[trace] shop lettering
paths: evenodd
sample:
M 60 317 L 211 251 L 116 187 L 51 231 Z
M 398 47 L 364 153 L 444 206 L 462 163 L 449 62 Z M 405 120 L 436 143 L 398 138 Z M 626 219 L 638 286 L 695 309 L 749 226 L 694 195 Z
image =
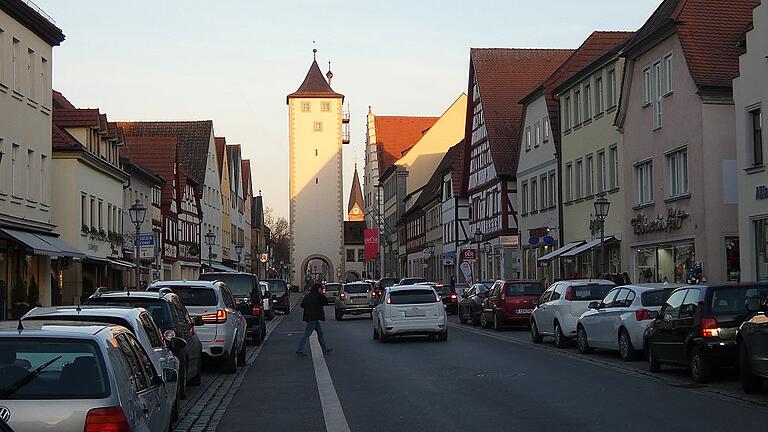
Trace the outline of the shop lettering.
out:
M 650 219 L 641 213 L 634 216 L 631 220 L 631 225 L 633 226 L 634 234 L 638 235 L 655 232 L 670 232 L 678 230 L 682 227 L 683 220 L 687 218 L 689 214 L 686 210 L 673 208 L 668 210 L 666 218 L 662 215 L 658 215 L 655 219 Z
M 768 186 L 765 185 L 761 185 L 756 187 L 756 200 L 761 200 L 768 199 Z

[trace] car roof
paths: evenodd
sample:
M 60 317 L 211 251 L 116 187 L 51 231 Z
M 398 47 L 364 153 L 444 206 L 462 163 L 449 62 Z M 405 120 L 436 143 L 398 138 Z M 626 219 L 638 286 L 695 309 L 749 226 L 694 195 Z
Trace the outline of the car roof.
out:
M 243 275 L 257 277 L 255 274 L 246 272 L 205 272 L 201 274 L 201 276 L 206 275 L 226 275 L 224 276 L 231 275 Z
M 74 306 L 38 307 L 33 309 L 23 316 L 22 319 L 33 318 L 40 319 L 40 318 L 60 316 L 70 316 L 74 314 L 81 314 L 85 316 L 94 316 L 117 317 L 135 320 L 141 313 L 146 312 L 146 309 L 127 306 L 111 306 L 85 305 L 80 307 Z
M 118 325 L 92 322 L 64 321 L 47 322 L 45 321 L 24 321 L 20 323 L 16 321 L 5 321 L 0 323 L 0 336 L 33 336 L 56 337 L 87 337 L 96 335 L 105 330 L 111 330 L 103 333 L 111 335 L 113 330 L 120 329 L 124 329 L 124 327 Z M 21 330 L 18 328 L 21 323 Z
M 561 280 L 556 283 L 564 283 L 570 286 L 576 286 L 599 285 L 617 285 L 613 281 L 602 279 L 577 279 L 573 280 Z
M 222 281 L 214 280 L 215 281 L 195 280 L 180 280 L 178 281 L 156 281 L 149 285 L 150 288 L 157 287 L 179 287 L 202 288 L 210 288 L 217 287 L 219 283 L 223 283 Z
M 768 283 L 764 282 L 733 282 L 731 283 L 703 284 L 691 284 L 681 285 L 680 288 L 742 288 L 759 287 L 763 287 L 768 288 Z
M 684 284 L 670 283 L 666 282 L 664 283 L 642 283 L 622 285 L 617 287 L 627 288 L 632 289 L 637 292 L 642 292 L 655 290 L 674 289 L 681 287 Z
M 99 298 L 104 298 L 111 299 L 109 298 L 122 299 L 128 299 L 132 298 L 149 299 L 166 300 L 165 296 L 171 295 L 174 293 L 165 293 L 161 296 L 158 295 L 158 292 L 154 291 L 116 291 L 114 292 L 110 292 L 100 293 L 97 295 L 91 296 L 92 299 Z

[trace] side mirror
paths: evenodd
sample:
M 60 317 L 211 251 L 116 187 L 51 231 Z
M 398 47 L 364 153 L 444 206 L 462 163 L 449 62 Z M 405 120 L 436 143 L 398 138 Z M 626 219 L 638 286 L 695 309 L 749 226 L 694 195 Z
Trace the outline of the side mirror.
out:
M 758 312 L 762 310 L 762 307 L 761 302 L 759 297 L 748 297 L 745 302 L 745 306 L 748 312 Z
M 538 306 L 540 305 L 540 300 L 538 299 L 534 299 L 536 300 L 533 300 L 532 304 L 537 307 Z
M 163 371 L 163 381 L 167 383 L 174 383 L 178 381 L 178 372 L 174 369 L 168 368 L 164 368 Z
M 202 326 L 205 324 L 201 316 L 192 316 L 193 325 L 196 326 Z
M 597 301 L 593 301 L 588 304 L 588 309 L 595 309 L 593 310 L 599 309 L 599 302 Z
M 184 349 L 187 345 L 186 341 L 184 339 L 177 337 L 173 337 L 175 338 L 170 339 L 169 346 L 172 352 L 177 353 Z

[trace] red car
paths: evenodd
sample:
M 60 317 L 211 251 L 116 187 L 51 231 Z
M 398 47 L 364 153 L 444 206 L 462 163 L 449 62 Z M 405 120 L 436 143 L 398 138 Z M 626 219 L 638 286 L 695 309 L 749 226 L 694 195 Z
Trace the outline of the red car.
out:
M 526 280 L 511 280 L 503 281 L 499 280 L 495 282 L 483 303 L 483 309 L 481 317 L 481 325 L 486 328 L 493 328 L 498 331 L 506 324 L 528 325 L 531 313 L 535 307 L 534 302 L 540 298 L 544 291 L 544 284 L 538 281 Z

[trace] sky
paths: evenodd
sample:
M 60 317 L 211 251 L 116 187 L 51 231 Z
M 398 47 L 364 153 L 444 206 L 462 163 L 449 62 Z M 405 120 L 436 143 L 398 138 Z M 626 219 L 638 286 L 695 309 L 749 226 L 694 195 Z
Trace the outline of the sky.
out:
M 325 73 L 328 61 L 332 62 L 334 90 L 345 95 L 351 111 L 351 143 L 343 146 L 345 209 L 356 159 L 362 172 L 365 142 L 365 118 L 369 107 L 378 115 L 440 115 L 460 93 L 466 92 L 469 47 L 577 48 L 593 30 L 637 30 L 659 4 L 661 0 L 631 0 L 468 1 L 394 0 L 383 1 L 299 0 L 268 1 L 260 0 L 34 0 L 63 30 L 67 40 L 54 50 L 54 87 L 80 108 L 98 108 L 112 120 L 213 120 L 215 135 L 226 137 L 229 144 L 242 144 L 244 157 L 252 160 L 254 194 L 262 189 L 266 205 L 273 207 L 276 215 L 288 216 L 288 140 L 286 95 L 298 89 L 311 63 L 313 46 L 318 49 L 318 62 Z

